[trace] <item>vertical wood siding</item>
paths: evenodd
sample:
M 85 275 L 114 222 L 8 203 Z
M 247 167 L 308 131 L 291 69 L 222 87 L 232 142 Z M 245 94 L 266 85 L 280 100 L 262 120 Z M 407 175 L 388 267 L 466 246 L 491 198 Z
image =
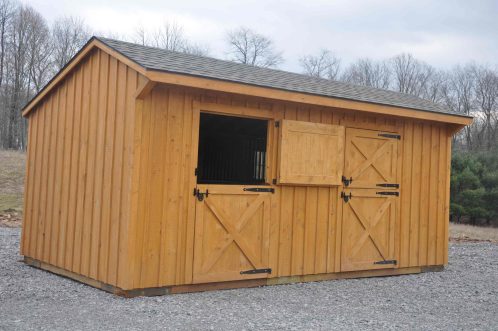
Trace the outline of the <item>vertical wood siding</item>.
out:
M 345 110 L 274 101 L 163 85 L 159 85 L 141 99 L 134 98 L 143 77 L 122 63 L 96 49 L 66 79 L 45 98 L 29 116 L 29 137 L 22 251 L 25 255 L 73 272 L 125 289 L 187 284 L 192 282 L 195 201 L 191 193 L 196 180 L 193 172 L 196 149 L 193 102 L 206 102 L 268 110 L 273 112 L 275 120 L 290 119 L 401 133 L 399 161 L 401 192 L 396 237 L 396 250 L 400 267 L 447 264 L 449 196 L 449 173 L 451 150 L 451 137 L 445 125 L 384 116 L 367 115 Z M 339 197 L 341 187 L 304 187 L 278 186 L 273 197 L 271 209 L 269 261 L 273 277 L 339 272 L 341 263 L 341 219 L 343 202 Z M 277 152 L 278 130 L 270 125 L 267 173 L 269 182 L 277 175 Z
M 273 110 L 275 119 L 287 119 L 344 125 L 351 127 L 398 132 L 403 136 L 399 148 L 399 164 L 401 183 L 400 214 L 396 235 L 396 248 L 400 267 L 444 264 L 447 260 L 447 250 L 448 194 L 447 189 L 450 137 L 444 125 L 348 112 L 343 110 L 287 103 L 179 88 L 162 85 L 155 88 L 142 102 L 143 111 L 138 115 L 136 138 L 137 153 L 135 189 L 136 209 L 132 217 L 132 240 L 130 250 L 135 251 L 133 279 L 129 283 L 130 288 L 139 288 L 191 283 L 191 276 L 193 233 L 193 213 L 188 211 L 193 208 L 191 192 L 194 186 L 192 160 L 196 142 L 192 141 L 193 100 L 220 104 Z M 342 202 L 339 198 L 340 188 L 279 186 L 275 193 L 271 213 L 270 246 L 270 266 L 274 271 L 270 277 L 340 272 L 341 220 Z M 276 178 L 277 150 L 277 130 L 269 127 L 268 179 Z
M 70 271 L 113 285 L 119 285 L 125 281 L 127 242 L 129 216 L 135 101 L 134 95 L 140 76 L 135 71 L 99 50 L 95 50 L 62 82 L 50 93 L 29 117 L 29 137 L 25 211 L 22 244 L 22 254 Z

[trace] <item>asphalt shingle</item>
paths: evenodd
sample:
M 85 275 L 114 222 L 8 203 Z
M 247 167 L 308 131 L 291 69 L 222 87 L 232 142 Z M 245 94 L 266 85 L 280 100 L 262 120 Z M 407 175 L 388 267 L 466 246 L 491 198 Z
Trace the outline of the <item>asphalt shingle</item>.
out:
M 418 97 L 402 93 L 375 88 L 355 85 L 278 70 L 258 67 L 206 57 L 165 50 L 101 37 L 95 37 L 100 41 L 134 62 L 147 69 L 188 75 L 240 83 L 289 91 L 299 92 L 316 95 L 401 107 L 425 111 L 461 115 L 450 111 L 447 107 Z

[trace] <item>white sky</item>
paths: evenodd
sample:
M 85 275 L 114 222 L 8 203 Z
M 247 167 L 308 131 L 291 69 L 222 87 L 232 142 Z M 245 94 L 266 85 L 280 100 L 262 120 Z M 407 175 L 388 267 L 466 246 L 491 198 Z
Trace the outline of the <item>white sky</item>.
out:
M 277 49 L 282 50 L 285 61 L 279 68 L 294 71 L 300 71 L 298 60 L 301 55 L 318 52 L 322 48 L 330 49 L 346 63 L 362 57 L 381 59 L 393 56 L 402 52 L 410 52 L 416 57 L 438 67 L 448 68 L 458 63 L 473 61 L 498 66 L 498 0 L 417 0 L 413 1 L 385 0 L 312 0 L 287 1 L 253 0 L 206 0 L 202 1 L 186 0 L 87 0 L 79 1 L 57 0 L 23 0 L 42 14 L 50 22 L 59 16 L 68 15 L 80 16 L 94 31 L 110 33 L 116 36 L 131 35 L 138 24 L 148 27 L 158 26 L 165 20 L 174 21 L 183 26 L 187 36 L 191 41 L 209 46 L 212 56 L 225 58 L 225 32 L 242 24 L 274 39 Z

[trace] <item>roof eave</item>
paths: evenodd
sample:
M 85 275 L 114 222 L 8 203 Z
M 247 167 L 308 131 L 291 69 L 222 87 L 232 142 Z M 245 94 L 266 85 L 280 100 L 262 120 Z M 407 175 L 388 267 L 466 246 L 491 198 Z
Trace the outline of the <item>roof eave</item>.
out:
M 26 117 L 35 106 L 60 82 L 68 75 L 91 50 L 97 48 L 114 57 L 138 72 L 153 82 L 163 83 L 233 93 L 255 96 L 284 101 L 290 101 L 325 106 L 396 116 L 441 122 L 465 126 L 472 123 L 473 117 L 462 115 L 442 113 L 438 112 L 363 101 L 318 95 L 244 83 L 166 71 L 157 70 L 142 66 L 114 48 L 101 41 L 98 37 L 92 37 L 82 48 L 45 86 L 23 109 L 22 115 Z
M 81 62 L 86 55 L 90 53 L 93 49 L 97 48 L 114 57 L 125 64 L 129 66 L 141 74 L 145 76 L 146 69 L 122 54 L 107 45 L 94 36 L 90 38 L 86 44 L 73 57 L 41 90 L 22 108 L 22 116 L 26 118 L 33 108 L 58 84 Z
M 369 102 L 311 94 L 249 84 L 185 74 L 166 71 L 155 70 L 150 68 L 146 70 L 145 76 L 152 81 L 162 83 L 232 93 L 247 95 L 285 101 L 290 101 L 360 111 L 395 116 L 462 125 L 464 126 L 472 123 L 473 117 L 463 115 L 443 113 L 437 112 Z

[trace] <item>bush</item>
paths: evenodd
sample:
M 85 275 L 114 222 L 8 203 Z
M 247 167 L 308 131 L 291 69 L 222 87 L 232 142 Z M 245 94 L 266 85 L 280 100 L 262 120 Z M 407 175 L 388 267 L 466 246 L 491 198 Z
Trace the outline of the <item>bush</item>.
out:
M 465 221 L 474 224 L 484 224 L 498 226 L 498 156 L 494 153 L 469 153 L 455 152 L 452 161 L 452 166 L 450 196 L 451 201 L 450 208 L 450 214 L 452 222 L 460 222 Z

